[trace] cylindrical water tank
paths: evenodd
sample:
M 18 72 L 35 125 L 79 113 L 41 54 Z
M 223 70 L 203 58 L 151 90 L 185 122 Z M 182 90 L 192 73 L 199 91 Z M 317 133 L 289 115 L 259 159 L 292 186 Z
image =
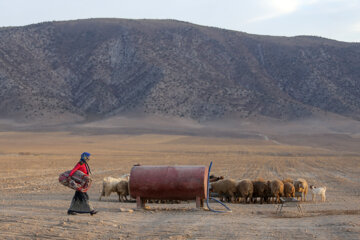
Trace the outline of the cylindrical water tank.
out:
M 199 201 L 202 202 L 207 196 L 208 168 L 205 166 L 163 166 L 149 165 L 147 166 L 134 166 L 131 170 L 130 174 L 129 187 L 131 197 L 137 198 L 138 208 L 141 200 L 142 201 L 141 205 L 144 206 L 144 200 L 148 199 L 171 200 L 197 200 L 197 206 Z

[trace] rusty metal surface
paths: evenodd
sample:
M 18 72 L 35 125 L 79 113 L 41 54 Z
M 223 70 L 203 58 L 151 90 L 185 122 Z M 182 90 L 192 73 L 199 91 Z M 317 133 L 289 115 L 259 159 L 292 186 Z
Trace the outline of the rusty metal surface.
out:
M 140 197 L 143 199 L 155 199 L 178 200 L 195 200 L 197 196 L 201 199 L 206 199 L 208 171 L 207 166 L 154 166 L 150 165 L 148 166 L 134 166 L 131 170 L 129 183 L 130 193 L 133 198 Z

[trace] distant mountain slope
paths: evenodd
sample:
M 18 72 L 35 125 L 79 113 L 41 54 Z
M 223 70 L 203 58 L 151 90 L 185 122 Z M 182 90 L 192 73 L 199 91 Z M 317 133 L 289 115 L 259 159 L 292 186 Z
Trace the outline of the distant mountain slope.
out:
M 254 35 L 215 28 L 205 27 L 183 22 L 167 20 L 90 19 L 64 22 L 51 22 L 21 27 L 0 28 L 0 118 L 26 119 L 30 120 L 43 119 L 77 119 L 104 118 L 111 115 L 128 113 L 134 111 L 204 120 L 219 118 L 230 116 L 239 118 L 258 117 L 269 117 L 279 119 L 296 119 L 324 112 L 330 112 L 360 120 L 360 44 L 339 42 L 321 38 L 301 36 L 297 37 L 277 37 Z

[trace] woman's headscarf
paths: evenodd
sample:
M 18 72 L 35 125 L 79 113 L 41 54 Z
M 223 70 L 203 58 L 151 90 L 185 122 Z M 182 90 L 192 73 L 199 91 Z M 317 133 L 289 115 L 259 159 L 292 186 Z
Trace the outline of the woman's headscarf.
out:
M 89 166 L 87 162 L 87 161 L 89 158 L 91 154 L 87 152 L 83 152 L 81 155 L 81 157 L 80 162 L 84 163 L 89 174 L 90 173 L 91 175 L 91 171 Z

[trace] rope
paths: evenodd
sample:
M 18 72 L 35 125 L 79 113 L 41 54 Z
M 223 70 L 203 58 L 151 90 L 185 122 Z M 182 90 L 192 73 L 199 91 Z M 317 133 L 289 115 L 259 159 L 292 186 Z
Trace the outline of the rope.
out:
M 220 201 L 214 198 L 210 197 L 209 196 L 210 177 L 210 173 L 212 165 L 212 161 L 209 166 L 208 175 L 207 193 L 207 199 L 206 203 L 209 210 L 213 212 L 222 213 L 229 213 L 233 211 L 223 203 Z M 209 200 L 210 198 L 215 201 L 219 203 L 224 206 L 227 210 L 228 211 L 223 211 L 215 210 L 211 208 L 210 208 L 209 204 Z

